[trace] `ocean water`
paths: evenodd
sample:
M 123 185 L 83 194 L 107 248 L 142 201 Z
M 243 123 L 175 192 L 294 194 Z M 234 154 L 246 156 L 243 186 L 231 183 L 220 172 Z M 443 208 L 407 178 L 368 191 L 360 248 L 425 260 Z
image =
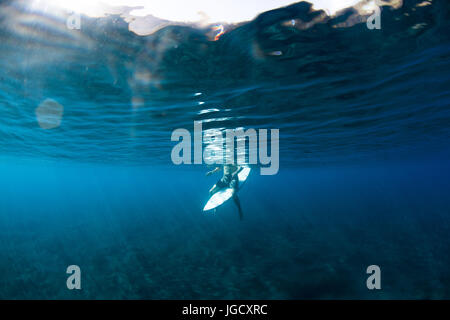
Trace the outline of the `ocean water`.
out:
M 5 1 L 0 8 L 0 299 L 450 299 L 450 152 L 450 7 L 447 1 L 403 1 L 403 5 L 381 8 L 381 30 L 369 30 L 355 7 L 330 17 L 304 2 L 260 14 L 254 20 L 226 28 L 226 32 L 215 42 L 208 27 L 170 25 L 144 37 L 130 31 L 126 22 L 118 15 L 96 18 L 82 17 L 80 31 L 66 28 L 66 15 L 31 10 L 25 1 Z M 259 165 L 252 165 L 253 170 L 239 194 L 244 214 L 242 222 L 231 200 L 212 213 L 202 212 L 209 190 L 221 175 L 206 176 L 208 165 L 175 165 L 171 159 L 173 129 L 182 128 L 192 131 L 195 120 L 201 122 L 204 130 L 234 128 L 279 129 L 279 172 L 275 175 L 260 175 Z M 68 290 L 66 269 L 70 264 L 81 267 L 81 290 Z M 381 270 L 381 290 L 367 290 L 367 266 L 378 265 Z

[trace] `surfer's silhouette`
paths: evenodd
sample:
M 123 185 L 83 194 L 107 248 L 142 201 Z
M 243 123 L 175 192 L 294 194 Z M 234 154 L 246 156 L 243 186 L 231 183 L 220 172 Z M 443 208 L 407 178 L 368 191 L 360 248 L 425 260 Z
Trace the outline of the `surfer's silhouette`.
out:
M 234 189 L 233 195 L 233 199 L 238 209 L 240 220 L 244 219 L 243 218 L 243 214 L 239 199 L 237 195 L 238 190 L 239 186 L 239 181 L 237 175 L 243 167 L 228 164 L 223 166 L 223 176 L 210 190 L 209 192 L 211 196 L 215 193 L 224 188 L 230 188 Z M 206 173 L 207 176 L 219 171 L 222 169 L 221 167 L 216 167 L 216 168 Z

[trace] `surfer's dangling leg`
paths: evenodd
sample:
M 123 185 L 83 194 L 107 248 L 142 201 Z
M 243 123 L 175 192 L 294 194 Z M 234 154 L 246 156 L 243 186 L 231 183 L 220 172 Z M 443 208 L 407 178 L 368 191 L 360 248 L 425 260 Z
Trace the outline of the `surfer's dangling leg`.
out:
M 237 195 L 237 193 L 239 190 L 239 182 L 237 176 L 234 176 L 231 182 L 230 183 L 230 187 L 234 189 L 233 199 L 238 209 L 239 216 L 241 221 L 243 220 L 243 213 L 241 208 L 240 201 Z
M 243 214 L 241 206 L 240 201 L 237 195 L 235 194 L 233 197 L 233 199 L 238 209 L 239 216 L 241 221 L 243 220 Z

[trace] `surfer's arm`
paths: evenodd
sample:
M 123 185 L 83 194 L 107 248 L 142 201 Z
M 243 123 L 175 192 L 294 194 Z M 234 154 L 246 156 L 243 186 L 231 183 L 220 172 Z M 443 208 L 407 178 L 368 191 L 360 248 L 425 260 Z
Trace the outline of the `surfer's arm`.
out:
M 220 167 L 216 167 L 216 168 L 206 173 L 206 176 L 208 176 L 220 170 Z

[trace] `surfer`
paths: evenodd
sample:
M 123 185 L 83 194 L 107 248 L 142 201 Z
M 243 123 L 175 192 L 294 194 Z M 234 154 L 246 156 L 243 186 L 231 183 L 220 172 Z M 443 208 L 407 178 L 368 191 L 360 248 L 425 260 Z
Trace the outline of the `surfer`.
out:
M 230 188 L 234 189 L 233 195 L 233 199 L 238 209 L 240 220 L 244 219 L 243 218 L 243 213 L 241 208 L 240 201 L 237 195 L 238 190 L 239 186 L 238 174 L 242 168 L 241 166 L 231 165 L 228 164 L 223 166 L 223 175 L 221 179 L 211 188 L 209 192 L 211 196 L 218 191 L 224 188 Z M 206 173 L 207 177 L 212 174 L 221 170 L 221 167 L 216 167 L 216 168 Z

